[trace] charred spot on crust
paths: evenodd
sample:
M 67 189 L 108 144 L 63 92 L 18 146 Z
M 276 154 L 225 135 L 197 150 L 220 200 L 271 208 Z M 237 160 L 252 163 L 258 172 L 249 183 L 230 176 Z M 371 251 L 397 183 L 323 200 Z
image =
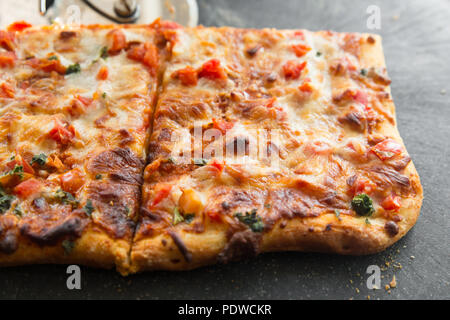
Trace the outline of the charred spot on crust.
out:
M 7 254 L 12 254 L 17 250 L 19 242 L 18 239 L 18 232 L 14 219 L 4 218 L 0 220 L 0 252 Z
M 389 236 L 393 237 L 398 234 L 399 230 L 398 224 L 393 221 L 389 221 L 385 223 L 384 227 Z
M 21 234 L 27 237 L 34 242 L 40 245 L 53 245 L 64 238 L 69 237 L 79 237 L 86 224 L 82 220 L 80 217 L 70 217 L 56 225 L 49 227 L 43 226 L 45 227 L 35 230 L 37 225 L 33 219 L 32 222 L 24 223 L 20 228 Z
M 132 184 L 140 184 L 142 179 L 141 172 L 144 165 L 142 160 L 135 155 L 129 148 L 115 148 L 117 149 L 103 151 L 92 159 L 87 165 L 87 169 L 93 174 L 109 173 L 112 180 L 114 180 Z
M 218 262 L 223 263 L 227 263 L 231 261 L 235 261 L 247 258 L 256 256 L 259 252 L 260 243 L 261 239 L 261 235 L 250 230 L 247 230 L 234 233 L 225 247 L 222 252 L 219 253 L 218 258 Z
M 88 187 L 88 198 L 92 200 L 94 207 L 98 209 L 99 214 L 95 220 L 95 222 L 102 226 L 110 235 L 116 238 L 121 238 L 131 234 L 135 224 L 130 216 L 134 215 L 136 206 L 140 196 L 140 191 L 137 185 L 104 181 L 92 181 Z
M 175 231 L 171 230 L 169 230 L 168 233 L 171 237 L 176 245 L 183 256 L 186 262 L 188 262 L 188 263 L 192 261 L 192 255 L 189 251 L 184 243 L 180 237 Z

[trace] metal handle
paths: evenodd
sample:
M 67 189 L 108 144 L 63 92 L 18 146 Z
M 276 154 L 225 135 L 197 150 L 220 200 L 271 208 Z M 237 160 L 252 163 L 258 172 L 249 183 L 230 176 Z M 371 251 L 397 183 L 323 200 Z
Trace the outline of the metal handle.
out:
M 82 0 L 86 5 L 99 14 L 108 19 L 112 21 L 120 24 L 124 24 L 133 23 L 137 21 L 140 15 L 140 8 L 139 4 L 136 4 L 136 1 L 119 0 L 115 2 L 113 12 L 115 12 L 116 16 L 111 15 L 98 7 L 89 0 Z M 40 0 L 39 9 L 41 15 L 46 15 L 48 8 L 55 2 L 50 0 L 48 4 L 46 0 Z

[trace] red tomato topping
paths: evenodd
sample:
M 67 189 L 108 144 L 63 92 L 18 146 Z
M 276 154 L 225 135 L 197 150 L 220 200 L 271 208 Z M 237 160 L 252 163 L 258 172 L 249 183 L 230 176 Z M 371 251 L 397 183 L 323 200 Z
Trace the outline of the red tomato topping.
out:
M 82 171 L 80 169 L 76 168 L 76 169 L 71 170 L 60 176 L 60 178 L 61 188 L 65 191 L 73 194 L 77 192 L 81 187 L 84 183 L 84 175 Z
M 209 211 L 207 214 L 210 220 L 216 222 L 222 222 L 221 214 L 217 212 L 213 211 Z
M 23 167 L 23 171 L 30 174 L 34 174 L 35 172 L 31 165 L 19 155 L 16 155 L 14 159 L 14 160 L 8 162 L 6 165 L 10 170 L 15 169 L 13 168 L 17 165 L 21 165 Z
M 27 198 L 33 194 L 38 193 L 42 186 L 41 182 L 34 178 L 31 178 L 18 184 L 13 190 L 13 192 L 17 195 L 22 198 Z
M 284 75 L 286 79 L 290 79 L 294 80 L 298 78 L 301 74 L 302 70 L 306 67 L 307 62 L 305 61 L 301 63 L 295 62 L 297 61 L 290 60 L 285 63 L 282 68 L 283 70 Z
M 227 77 L 225 70 L 221 67 L 221 63 L 220 60 L 216 59 L 212 59 L 207 61 L 201 66 L 201 67 L 198 73 L 198 77 L 200 78 L 204 77 L 209 79 L 211 80 L 222 79 L 226 79 Z
M 297 57 L 301 57 L 305 55 L 305 54 L 311 50 L 312 49 L 308 46 L 303 44 L 296 44 L 291 46 L 292 50 L 293 50 Z
M 108 51 L 109 54 L 118 54 L 122 49 L 126 48 L 127 44 L 125 34 L 120 30 L 114 30 L 107 34 L 109 35 L 107 36 L 112 40 L 112 44 Z
M 159 29 L 176 29 L 181 28 L 183 27 L 179 24 L 171 21 L 162 20 L 159 18 L 157 18 L 151 25 L 152 28 Z
M 14 88 L 13 88 L 9 85 L 6 83 L 2 83 L 0 86 L 0 97 L 3 98 L 14 98 Z
M 305 149 L 311 153 L 317 155 L 321 155 L 329 153 L 331 150 L 331 148 L 329 144 L 325 142 L 318 140 L 317 140 L 310 143 L 305 146 Z
M 14 50 L 14 34 L 10 32 L 6 31 L 0 30 L 0 47 L 4 48 L 5 50 L 12 51 Z
M 401 199 L 400 197 L 395 195 L 396 194 L 391 194 L 382 201 L 381 206 L 386 210 L 398 211 L 400 209 L 401 205 Z
M 373 147 L 372 146 L 371 151 L 377 155 L 379 159 L 383 161 L 391 158 L 398 154 L 402 153 L 403 152 L 403 148 L 399 143 L 389 138 L 380 142 Z
M 105 80 L 107 79 L 109 74 L 108 69 L 106 66 L 102 66 L 99 70 L 97 75 L 97 79 L 100 80 Z
M 368 102 L 368 97 L 366 93 L 362 91 L 358 90 L 354 96 L 353 97 L 354 100 L 366 106 L 367 106 Z
M 7 30 L 11 32 L 20 32 L 28 28 L 32 27 L 32 25 L 24 21 L 19 21 L 11 24 L 7 27 Z
M 78 100 L 86 106 L 89 106 L 93 101 L 93 99 L 88 97 L 84 97 L 79 95 L 77 96 L 77 100 Z
M 55 122 L 55 124 L 54 128 L 50 130 L 49 135 L 50 138 L 59 143 L 64 145 L 70 143 L 73 139 L 75 136 L 75 130 L 73 126 L 72 125 L 64 126 L 59 123 L 60 122 Z
M 0 67 L 4 68 L 5 67 L 13 67 L 16 59 L 16 55 L 12 52 L 0 52 Z
M 178 70 L 173 73 L 171 77 L 177 79 L 179 79 L 182 84 L 186 86 L 194 86 L 197 84 L 198 80 L 197 71 L 193 68 L 191 66 L 187 66 L 187 67 Z
M 302 31 L 295 31 L 294 34 L 294 36 L 299 38 L 303 40 L 305 39 L 304 32 Z
M 373 192 L 376 188 L 376 185 L 371 181 L 363 177 L 358 177 L 353 186 L 353 191 L 354 195 L 357 195 L 362 193 L 369 194 Z
M 215 159 L 214 159 L 210 165 L 218 170 L 220 174 L 223 170 L 225 165 L 224 164 L 219 162 Z
M 172 188 L 172 185 L 165 185 L 157 192 L 151 204 L 151 207 L 153 207 L 160 203 L 163 200 L 169 195 Z
M 152 43 L 147 42 L 148 43 L 133 46 L 127 53 L 127 57 L 132 60 L 137 61 L 142 63 L 149 68 L 152 75 L 156 75 L 156 73 L 158 66 L 158 52 L 156 47 Z
M 62 75 L 66 74 L 66 67 L 62 65 L 59 59 L 52 60 L 46 59 L 38 59 L 34 58 L 27 61 L 28 66 L 29 65 L 33 68 L 42 70 L 46 72 L 50 72 L 54 71 Z
M 306 82 L 302 82 L 304 83 L 298 87 L 300 91 L 307 93 L 312 93 L 314 88 L 313 87 L 310 82 L 311 81 L 304 81 Z
M 213 128 L 220 130 L 223 133 L 221 134 L 225 134 L 227 130 L 229 130 L 233 128 L 234 124 L 233 122 L 230 122 L 223 119 L 216 119 L 214 118 L 212 119 L 213 123 Z

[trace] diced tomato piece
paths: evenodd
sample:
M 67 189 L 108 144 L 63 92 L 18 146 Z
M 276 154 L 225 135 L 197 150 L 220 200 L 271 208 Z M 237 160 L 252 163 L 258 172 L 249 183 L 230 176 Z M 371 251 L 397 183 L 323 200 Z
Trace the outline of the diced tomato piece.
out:
M 112 43 L 111 47 L 109 48 L 108 53 L 113 55 L 118 53 L 127 46 L 126 37 L 122 30 L 114 30 L 109 33 L 108 32 L 108 37 L 111 39 Z
M 0 86 L 0 97 L 3 98 L 14 98 L 14 88 L 12 88 L 9 84 L 5 83 L 2 83 Z
M 27 64 L 29 65 L 33 68 L 35 69 L 42 70 L 46 72 L 50 72 L 54 71 L 62 75 L 65 75 L 66 71 L 66 67 L 62 65 L 59 59 L 50 60 L 48 59 L 38 59 L 35 58 L 27 60 Z
M 4 68 L 5 67 L 14 67 L 16 56 L 13 52 L 0 52 L 0 67 Z
M 153 207 L 160 203 L 163 200 L 169 195 L 172 188 L 172 185 L 165 185 L 157 192 L 151 204 L 151 207 Z
M 401 205 L 401 198 L 398 196 L 394 194 L 391 194 L 382 201 L 381 206 L 386 210 L 398 211 L 400 209 Z
M 64 126 L 59 123 L 60 122 L 55 122 L 55 124 L 54 128 L 50 130 L 49 135 L 50 138 L 59 143 L 64 145 L 70 143 L 73 139 L 75 136 L 75 130 L 73 126 L 72 125 Z
M 11 24 L 7 27 L 7 30 L 11 32 L 20 32 L 28 28 L 32 27 L 32 25 L 24 21 L 19 21 Z
M 156 70 L 157 72 L 159 58 L 158 57 L 158 52 L 157 47 L 148 42 L 146 43 L 133 46 L 128 52 L 127 55 L 128 58 L 142 63 L 150 69 L 152 76 L 156 75 Z
M 11 32 L 0 30 L 0 47 L 4 48 L 5 50 L 12 51 L 14 50 L 14 34 Z
M 73 194 L 77 192 L 83 185 L 85 181 L 85 176 L 83 173 L 80 169 L 76 168 L 76 169 L 71 170 L 60 176 L 60 178 L 61 188 L 65 191 Z
M 299 38 L 303 40 L 305 39 L 304 32 L 302 31 L 295 31 L 294 34 L 294 36 Z
M 311 50 L 312 49 L 308 46 L 303 44 L 296 44 L 291 46 L 292 50 L 293 50 L 297 57 L 301 57 L 305 55 L 305 54 Z
M 357 195 L 362 193 L 369 194 L 371 193 L 376 189 L 376 185 L 371 181 L 363 177 L 358 177 L 354 183 L 353 187 L 353 191 L 354 195 Z
M 107 79 L 109 74 L 108 69 L 106 66 L 102 66 L 99 70 L 97 75 L 97 79 L 100 80 L 105 80 Z
M 30 174 L 34 174 L 35 172 L 34 170 L 28 162 L 24 159 L 23 159 L 21 155 L 16 155 L 14 158 L 14 160 L 8 162 L 6 165 L 10 170 L 15 169 L 13 168 L 17 165 L 19 165 L 23 167 L 23 171 Z
M 92 104 L 93 100 L 92 98 L 86 97 L 85 97 L 78 95 L 77 97 L 77 101 L 78 100 L 86 106 L 90 106 L 88 105 Z
M 27 180 L 22 182 L 16 186 L 14 187 L 13 192 L 17 195 L 22 198 L 27 198 L 36 193 L 40 191 L 42 185 L 40 181 L 34 178 L 31 178 Z
M 304 81 L 299 87 L 298 86 L 299 90 L 305 93 L 312 93 L 314 88 L 312 87 L 314 86 L 312 86 L 310 81 Z
M 305 151 L 309 151 L 311 153 L 315 155 L 320 155 L 327 154 L 331 152 L 331 148 L 329 144 L 323 141 L 317 140 L 310 143 L 305 146 Z
M 383 161 L 391 158 L 403 152 L 403 148 L 399 143 L 392 139 L 388 138 L 380 142 L 373 147 L 371 149 L 372 152 L 376 154 L 379 159 Z
M 285 78 L 294 80 L 298 78 L 301 75 L 302 71 L 306 66 L 307 62 L 305 61 L 301 63 L 292 60 L 288 60 L 282 67 Z
M 227 78 L 227 76 L 224 69 L 222 68 L 220 60 L 216 59 L 212 59 L 207 61 L 201 66 L 201 67 L 198 73 L 198 77 L 201 78 L 203 77 L 212 80 L 222 80 Z
M 367 106 L 368 102 L 368 97 L 367 93 L 366 93 L 362 91 L 358 90 L 354 96 L 353 95 L 354 100 L 366 106 Z
M 215 211 L 209 211 L 207 214 L 210 220 L 216 222 L 222 222 L 221 214 Z
M 230 122 L 223 119 L 216 119 L 214 118 L 212 119 L 213 123 L 213 128 L 220 130 L 222 133 L 223 134 L 227 133 L 225 132 L 233 128 L 234 124 L 233 122 Z
M 198 79 L 197 71 L 193 68 L 191 66 L 187 66 L 186 68 L 180 69 L 176 71 L 172 74 L 172 78 L 177 79 L 179 79 L 182 84 L 186 86 L 193 86 L 197 85 Z
M 210 165 L 218 170 L 220 174 L 222 172 L 225 166 L 224 163 L 218 162 L 215 158 Z

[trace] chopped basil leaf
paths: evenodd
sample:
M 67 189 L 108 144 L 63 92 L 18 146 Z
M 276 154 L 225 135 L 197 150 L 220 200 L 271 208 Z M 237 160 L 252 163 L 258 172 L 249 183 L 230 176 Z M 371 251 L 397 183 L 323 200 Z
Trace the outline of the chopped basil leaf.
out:
M 47 156 L 45 154 L 41 153 L 41 154 L 33 156 L 31 161 L 30 164 L 33 165 L 35 163 L 40 164 L 38 165 L 43 166 L 45 165 L 47 160 Z
M 271 204 L 264 204 L 264 207 L 268 209 L 272 208 L 271 207 Z
M 23 213 L 19 205 L 16 205 L 16 206 L 13 211 L 14 214 L 19 217 L 22 217 Z
M 102 98 L 105 99 L 106 99 L 107 95 L 107 93 L 105 92 L 102 93 Z
M 48 60 L 59 60 L 58 56 L 54 55 L 53 55 L 49 57 L 48 56 Z
M 367 74 L 367 69 L 364 69 L 364 68 L 360 70 L 360 74 L 363 76 L 366 76 Z
M 257 211 L 258 210 L 254 209 L 250 212 L 245 212 L 245 214 L 239 213 L 235 213 L 235 217 L 240 221 L 245 224 L 248 225 L 253 232 L 262 232 L 264 229 L 264 224 L 261 218 L 262 217 L 257 216 Z
M 75 246 L 75 242 L 69 240 L 65 240 L 62 242 L 62 246 L 66 255 L 70 255 L 73 250 Z
M 105 46 L 101 48 L 100 52 L 100 56 L 101 58 L 106 60 L 107 59 L 109 55 L 108 54 L 108 48 Z
M 178 207 L 175 207 L 173 213 L 173 225 L 177 225 L 179 223 L 183 222 L 185 220 L 181 213 L 180 212 Z
M 61 190 L 63 189 L 58 189 L 55 194 L 55 198 L 64 204 L 69 204 L 74 208 L 78 207 L 79 203 L 79 202 L 71 193 Z
M 79 63 L 74 63 L 76 64 L 69 65 L 67 69 L 66 70 L 66 75 L 72 74 L 73 73 L 77 73 L 81 71 L 81 67 Z
M 373 214 L 375 210 L 373 206 L 373 202 L 372 200 L 367 194 L 361 193 L 353 198 L 351 205 L 352 209 L 359 215 L 364 216 L 369 216 Z
M 202 158 L 195 158 L 197 159 L 193 159 L 193 163 L 196 165 L 201 166 L 203 166 L 207 164 L 207 160 Z
M 23 172 L 23 167 L 22 165 L 18 165 L 16 164 L 14 168 L 5 174 L 6 175 L 16 175 L 21 179 L 23 179 L 23 175 L 24 171 Z
M 365 221 L 366 224 L 370 225 L 371 224 L 368 218 L 366 218 Z
M 98 180 L 102 179 L 103 176 L 101 174 L 97 174 L 95 177 L 96 180 Z
M 89 198 L 86 202 L 86 204 L 83 209 L 84 209 L 85 213 L 89 216 L 91 216 L 92 212 L 95 210 L 93 206 L 92 202 Z
M 316 54 L 317 57 L 319 57 L 323 54 L 319 51 L 317 51 Z
M 7 194 L 6 193 L 0 185 L 0 213 L 2 214 L 6 212 L 11 206 L 11 204 L 15 197 Z

